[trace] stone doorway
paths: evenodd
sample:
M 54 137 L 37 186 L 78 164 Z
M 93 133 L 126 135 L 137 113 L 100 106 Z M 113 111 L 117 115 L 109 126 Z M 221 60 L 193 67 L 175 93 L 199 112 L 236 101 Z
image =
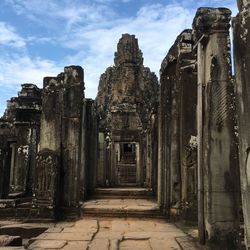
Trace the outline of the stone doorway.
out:
M 121 142 L 116 144 L 116 164 L 117 180 L 117 184 L 120 186 L 132 186 L 130 185 L 136 186 L 137 184 L 137 162 L 136 155 L 137 155 L 136 151 L 136 147 L 137 147 L 136 143 L 126 142 Z

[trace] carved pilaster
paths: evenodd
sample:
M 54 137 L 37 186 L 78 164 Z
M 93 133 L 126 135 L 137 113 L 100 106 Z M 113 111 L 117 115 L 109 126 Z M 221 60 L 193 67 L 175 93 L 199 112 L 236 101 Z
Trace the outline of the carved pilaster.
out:
M 200 243 L 222 244 L 223 247 L 237 245 L 237 240 L 239 199 L 237 145 L 237 139 L 235 135 L 234 90 L 231 69 L 230 40 L 229 32 L 231 11 L 224 8 L 199 8 L 193 23 L 195 41 L 197 50 L 198 96 L 197 108 L 198 144 L 198 183 L 199 223 Z M 219 233 L 220 239 L 217 238 Z
M 59 157 L 56 153 L 50 150 L 42 150 L 37 154 L 36 161 L 37 159 L 36 172 L 34 189 L 33 198 L 33 207 L 39 211 L 38 214 L 44 217 L 53 217 L 55 216 L 54 212 L 58 204 L 59 193 L 58 195 L 59 173 L 59 168 L 60 164 Z

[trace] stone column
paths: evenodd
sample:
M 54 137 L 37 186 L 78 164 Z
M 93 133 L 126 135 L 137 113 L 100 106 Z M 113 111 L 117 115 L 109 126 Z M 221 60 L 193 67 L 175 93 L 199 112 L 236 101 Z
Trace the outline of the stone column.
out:
M 166 148 L 167 144 L 166 141 L 166 123 L 167 119 L 165 114 L 166 106 L 165 95 L 167 94 L 166 91 L 164 84 L 163 83 L 165 79 L 166 81 L 166 76 L 164 76 L 164 71 L 161 72 L 160 85 L 160 95 L 159 100 L 160 98 L 159 112 L 158 110 L 159 117 L 158 122 L 159 120 L 158 131 L 158 174 L 157 181 L 158 185 L 157 190 L 157 200 L 160 207 L 165 213 L 169 206 L 169 202 L 168 202 L 167 198 L 169 195 L 169 190 L 167 187 L 166 182 L 168 182 L 169 178 L 167 174 L 166 153 Z
M 15 125 L 15 135 L 16 133 L 17 142 L 15 146 L 15 148 L 12 152 L 14 158 L 16 159 L 13 159 L 12 163 L 14 163 L 11 168 L 10 179 L 10 189 L 8 197 L 12 198 L 21 197 L 25 195 L 26 189 L 26 183 L 28 175 L 29 154 L 31 135 L 31 130 L 29 127 L 29 123 L 21 122 L 16 122 Z
M 174 212 L 175 217 L 181 207 L 181 200 L 186 200 L 188 187 L 187 174 L 187 167 L 185 164 L 185 159 L 187 156 L 187 146 L 192 135 L 196 135 L 195 117 L 196 99 L 196 76 L 194 72 L 195 64 L 195 59 L 192 53 L 192 34 L 191 30 L 184 30 L 178 37 L 165 58 L 162 63 L 161 72 L 161 86 L 160 101 L 159 124 L 159 197 L 160 202 L 169 209 Z
M 152 135 L 151 140 L 152 144 L 151 157 L 152 172 L 151 181 L 151 187 L 154 193 L 156 193 L 157 189 L 157 183 L 158 165 L 158 113 L 156 112 L 157 113 L 153 113 L 151 117 L 151 123 Z
M 36 158 L 37 162 L 35 172 L 33 198 L 34 216 L 54 218 L 56 215 L 55 211 L 59 204 L 62 194 L 59 190 L 59 178 L 61 167 L 61 147 L 62 139 L 61 135 L 62 121 L 62 105 L 63 101 L 62 90 L 63 86 L 61 77 L 44 77 L 44 84 L 42 100 L 41 130 L 40 128 L 40 149 Z
M 164 213 L 168 216 L 171 206 L 178 205 L 178 201 L 180 201 L 180 171 L 179 158 L 178 129 L 177 125 L 179 117 L 179 101 L 178 97 L 179 91 L 179 86 L 176 77 L 176 63 L 177 59 L 176 51 L 176 47 L 172 46 L 165 59 L 163 60 L 160 73 L 160 98 L 159 121 L 159 133 L 158 170 L 158 201 Z
M 249 160 L 250 144 L 250 73 L 250 1 L 249 0 L 238 0 L 239 13 L 233 21 L 234 37 L 234 63 L 235 67 L 236 89 L 236 97 L 237 111 L 239 130 L 239 146 L 241 181 L 242 205 L 244 218 L 245 234 L 245 245 L 248 250 L 250 247 L 250 162 Z
M 82 149 L 81 140 L 81 129 L 82 109 L 84 98 L 83 68 L 76 66 L 70 66 L 64 68 L 63 91 L 63 100 L 62 123 L 62 149 L 63 171 L 64 176 L 63 179 L 63 196 L 62 205 L 68 207 L 78 207 L 79 199 L 79 180 L 81 164 L 81 147 Z
M 177 45 L 178 47 L 177 76 L 180 87 L 180 92 L 179 96 L 180 108 L 179 132 L 180 154 L 181 178 L 181 187 L 182 215 L 183 219 L 188 220 L 197 221 L 197 186 L 195 181 L 197 172 L 197 164 L 196 145 L 195 145 L 197 133 L 196 124 L 197 92 L 197 80 L 196 59 L 196 55 L 192 49 L 193 40 L 192 37 L 192 30 L 184 30 L 179 37 Z
M 43 91 L 42 104 L 41 128 L 40 133 L 41 134 L 40 139 L 40 152 L 44 149 L 48 149 L 54 151 L 59 155 L 61 150 L 61 138 L 62 116 L 62 105 L 63 101 L 62 90 L 63 87 L 62 82 L 62 76 L 58 75 L 61 77 L 45 77 L 43 85 L 44 85 Z
M 8 143 L 6 134 L 9 136 L 9 133 L 6 133 L 6 129 L 6 125 L 0 121 L 0 199 L 4 199 L 7 198 L 9 191 L 10 171 L 11 167 L 12 153 L 12 146 L 15 146 L 10 143 Z
M 239 206 L 238 170 L 237 149 L 237 142 L 234 128 L 235 124 L 234 93 L 234 88 L 231 73 L 230 46 L 229 30 L 231 13 L 230 10 L 223 8 L 216 9 L 212 8 L 199 8 L 193 23 L 194 33 L 196 43 L 195 47 L 198 47 L 198 102 L 198 144 L 199 194 L 199 207 L 200 241 L 203 242 L 214 243 L 230 249 L 236 248 L 236 239 L 238 234 L 239 222 L 238 214 Z
M 97 123 L 97 119 L 95 109 L 95 102 L 91 99 L 85 99 L 83 110 L 82 129 L 83 133 L 82 137 L 83 139 L 82 146 L 83 144 L 82 153 L 82 159 L 84 167 L 81 170 L 81 183 L 82 183 L 81 187 L 84 191 L 81 197 L 83 198 L 92 193 L 96 186 L 97 174 L 97 170 L 96 172 L 98 153 L 97 151 L 98 147 L 98 138 Z

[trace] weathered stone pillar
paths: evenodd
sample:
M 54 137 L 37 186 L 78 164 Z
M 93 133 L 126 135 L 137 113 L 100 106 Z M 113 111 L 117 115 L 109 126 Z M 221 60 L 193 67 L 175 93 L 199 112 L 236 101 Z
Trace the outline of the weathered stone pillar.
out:
M 34 208 L 37 209 L 36 216 L 54 218 L 56 215 L 56 209 L 59 204 L 62 195 L 59 191 L 59 187 L 61 164 L 62 124 L 62 109 L 63 99 L 62 90 L 63 86 L 61 77 L 44 77 L 44 84 L 42 100 L 42 108 L 40 137 L 40 148 L 37 157 L 37 162 L 35 172 L 33 203 Z
M 40 142 L 40 152 L 44 149 L 48 149 L 54 151 L 59 155 L 61 150 L 61 143 L 62 137 L 61 139 L 62 117 L 62 111 L 63 97 L 62 93 L 63 85 L 62 83 L 63 79 L 61 75 L 57 77 L 45 77 L 43 85 L 44 85 L 43 91 L 42 102 L 41 130 L 40 135 L 41 135 Z
M 70 66 L 64 68 L 64 78 L 63 105 L 62 128 L 62 149 L 63 171 L 63 191 L 64 195 L 63 196 L 62 205 L 69 207 L 78 207 L 79 199 L 79 180 L 81 164 L 83 164 L 81 161 L 81 150 L 82 146 L 81 143 L 81 127 L 82 109 L 84 97 L 83 68 L 76 66 Z
M 188 179 L 186 159 L 188 156 L 187 148 L 191 137 L 196 135 L 196 127 L 195 122 L 196 116 L 195 112 L 196 108 L 196 99 L 197 95 L 196 90 L 195 58 L 192 52 L 192 34 L 191 30 L 184 30 L 178 37 L 163 62 L 161 68 L 161 77 L 159 123 L 159 161 L 158 200 L 164 211 L 170 209 L 175 217 L 181 207 L 181 200 L 187 201 Z
M 236 89 L 236 97 L 237 111 L 239 130 L 239 146 L 241 181 L 242 205 L 244 218 L 245 232 L 245 244 L 247 249 L 250 249 L 250 176 L 250 163 L 249 159 L 250 145 L 250 0 L 238 0 L 239 13 L 233 21 L 234 37 L 234 63 L 235 67 Z
M 195 38 L 196 42 L 198 62 L 198 158 L 199 186 L 199 221 L 200 241 L 214 243 L 221 245 L 226 249 L 235 249 L 239 223 L 238 213 L 239 208 L 237 147 L 235 129 L 234 89 L 231 74 L 230 43 L 229 32 L 231 12 L 230 10 L 223 8 L 216 9 L 212 8 L 200 8 L 197 12 L 193 24 Z
M 82 118 L 82 129 L 83 133 L 82 138 L 82 149 L 81 156 L 83 164 L 83 167 L 80 168 L 80 199 L 83 200 L 85 199 L 87 195 L 91 194 L 94 190 L 96 186 L 97 174 L 97 170 L 96 172 L 98 154 L 97 149 L 98 151 L 98 139 L 97 120 L 94 100 L 90 99 L 85 99 L 83 107 Z
M 7 134 L 9 137 L 11 129 L 6 123 L 0 121 L 0 199 L 8 198 L 9 190 L 10 173 L 12 154 L 12 148 L 10 143 L 8 143 L 7 138 Z
M 31 130 L 29 127 L 29 123 L 23 123 L 19 122 L 21 123 L 15 123 L 15 130 L 17 141 L 16 146 L 15 144 L 15 149 L 13 149 L 13 157 L 15 157 L 14 162 L 16 163 L 12 165 L 12 166 L 10 174 L 10 186 L 9 197 L 15 198 L 16 197 L 24 196 L 24 195 L 26 191 L 26 182 L 28 169 L 29 159 L 29 154 Z
M 180 195 L 180 175 L 179 140 L 179 131 L 178 127 L 179 119 L 179 106 L 180 102 L 179 95 L 179 83 L 177 80 L 176 72 L 177 56 L 177 49 L 175 45 L 171 47 L 171 48 L 166 57 L 162 62 L 160 74 L 160 99 L 159 122 L 159 158 L 158 163 L 159 167 L 158 176 L 158 201 L 163 211 L 167 214 L 169 213 L 171 207 L 175 206 L 179 207 Z
M 84 167 L 84 159 L 82 150 L 84 141 L 82 140 L 83 130 L 81 123 L 84 93 L 83 74 L 83 69 L 78 66 L 65 67 L 64 72 L 55 77 L 48 77 L 44 78 L 43 100 L 42 106 L 40 150 L 37 157 L 37 161 L 35 185 L 34 189 L 35 193 L 34 202 L 35 207 L 39 208 L 44 217 L 53 217 L 55 210 L 58 206 L 70 208 L 74 208 L 79 206 L 80 188 L 80 168 Z
M 197 80 L 196 59 L 196 55 L 192 49 L 193 42 L 192 35 L 192 30 L 186 30 L 181 33 L 177 46 L 178 46 L 177 77 L 180 87 L 180 92 L 179 96 L 180 100 L 180 108 L 179 133 L 180 155 L 181 177 L 181 200 L 182 218 L 191 221 L 197 221 L 197 168 L 196 139 L 197 134 L 196 123 L 197 93 Z
M 153 113 L 152 112 L 151 119 L 151 155 L 150 159 L 151 163 L 151 186 L 154 193 L 156 193 L 157 189 L 157 183 L 158 165 L 158 116 L 157 112 Z M 156 107 L 156 111 L 157 109 L 159 107 Z

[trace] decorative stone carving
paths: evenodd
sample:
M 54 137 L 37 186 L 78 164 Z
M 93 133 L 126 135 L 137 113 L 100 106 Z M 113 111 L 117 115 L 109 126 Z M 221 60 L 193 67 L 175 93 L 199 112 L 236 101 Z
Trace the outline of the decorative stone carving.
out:
M 43 150 L 38 153 L 36 159 L 37 160 L 36 173 L 34 189 L 33 200 L 34 206 L 37 208 L 43 208 L 54 209 L 58 203 L 59 194 L 58 193 L 59 176 L 60 164 L 58 155 L 54 152 L 50 150 Z
M 107 68 L 106 72 L 101 75 L 96 101 L 99 118 L 99 133 L 105 133 L 110 132 L 110 136 L 111 143 L 102 146 L 107 150 L 102 150 L 100 158 L 105 160 L 105 162 L 102 161 L 98 169 L 99 173 L 104 173 L 100 185 L 107 183 L 111 185 L 117 185 L 117 173 L 115 150 L 114 148 L 119 146 L 119 142 L 141 142 L 140 147 L 149 149 L 149 146 L 146 146 L 146 133 L 152 114 L 157 110 L 158 102 L 158 83 L 156 75 L 150 71 L 150 69 L 143 66 L 143 59 L 141 50 L 139 49 L 138 42 L 134 35 L 124 34 L 118 43 L 114 61 L 116 66 Z M 145 178 L 144 174 L 149 167 L 149 163 L 146 157 L 147 154 L 143 155 L 137 148 L 138 160 L 137 185 L 142 185 L 141 183 L 145 182 Z
M 216 9 L 212 8 L 199 8 L 193 23 L 197 53 L 198 67 L 198 102 L 197 111 L 198 139 L 198 200 L 199 208 L 198 212 L 199 224 L 200 242 L 220 245 L 226 248 L 233 248 L 237 249 L 238 239 L 237 231 L 239 226 L 239 182 L 237 151 L 237 139 L 235 135 L 235 126 L 234 89 L 231 70 L 230 47 L 229 29 L 230 25 L 230 17 L 231 11 L 223 8 Z

